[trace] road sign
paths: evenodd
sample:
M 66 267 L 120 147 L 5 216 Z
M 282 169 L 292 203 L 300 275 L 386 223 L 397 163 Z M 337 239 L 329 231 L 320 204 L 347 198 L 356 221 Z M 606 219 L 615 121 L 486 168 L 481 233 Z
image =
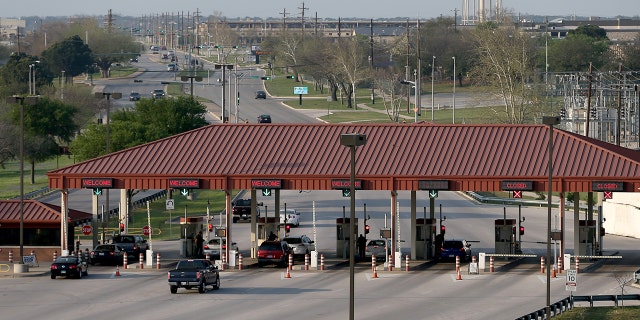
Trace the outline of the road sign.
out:
M 438 190 L 430 190 L 429 193 L 429 197 L 432 198 L 437 198 L 438 196 Z
M 167 199 L 166 202 L 166 210 L 174 210 L 175 208 L 175 204 L 174 199 Z
M 148 226 L 144 226 L 142 229 L 143 235 L 148 236 L 149 236 L 151 232 L 151 228 Z
M 577 270 L 569 269 L 571 270 L 565 270 L 567 271 L 566 278 L 566 291 L 576 291 L 577 287 Z
M 603 194 L 604 199 L 612 199 L 613 197 L 613 192 L 611 191 L 604 191 Z
M 92 231 L 92 227 L 89 225 L 85 225 L 82 227 L 82 231 L 83 235 L 90 235 Z
M 522 198 L 522 191 L 520 190 L 514 190 L 513 193 L 513 198 Z
M 262 189 L 262 195 L 265 196 L 271 196 L 272 192 L 272 190 L 270 189 Z
M 189 194 L 189 190 L 190 189 L 185 188 L 181 189 L 181 194 L 184 196 L 188 196 Z

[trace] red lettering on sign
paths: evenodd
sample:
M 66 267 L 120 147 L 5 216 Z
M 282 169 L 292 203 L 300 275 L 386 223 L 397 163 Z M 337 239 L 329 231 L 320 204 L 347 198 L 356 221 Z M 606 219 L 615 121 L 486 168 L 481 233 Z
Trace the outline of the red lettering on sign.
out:
M 347 189 L 351 187 L 351 181 L 349 180 L 343 180 L 337 179 L 331 181 L 331 185 L 333 189 Z M 354 185 L 355 189 L 361 189 L 362 187 L 362 181 L 360 180 L 355 180 L 355 184 Z
M 199 180 L 197 179 L 169 179 L 169 186 L 173 188 L 199 188 Z
M 281 180 L 279 179 L 254 179 L 256 180 L 251 180 L 251 184 L 252 188 L 261 189 L 281 188 Z
M 82 181 L 82 186 L 86 188 L 94 188 L 98 187 L 105 188 L 111 188 L 112 186 L 112 179 L 110 178 L 83 178 Z

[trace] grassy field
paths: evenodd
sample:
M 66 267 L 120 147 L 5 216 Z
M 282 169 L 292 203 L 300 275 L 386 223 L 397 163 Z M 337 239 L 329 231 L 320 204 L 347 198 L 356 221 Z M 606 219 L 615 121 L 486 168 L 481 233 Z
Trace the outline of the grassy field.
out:
M 640 319 L 640 307 L 637 307 L 601 307 L 587 308 L 583 307 L 575 308 L 552 319 L 563 320 L 631 320 Z

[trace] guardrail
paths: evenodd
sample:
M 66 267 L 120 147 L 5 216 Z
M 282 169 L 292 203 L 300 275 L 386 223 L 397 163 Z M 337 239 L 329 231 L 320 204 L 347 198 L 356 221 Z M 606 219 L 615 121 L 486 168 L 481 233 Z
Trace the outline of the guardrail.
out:
M 52 191 L 49 187 L 45 187 L 43 188 L 26 193 L 23 195 L 24 199 L 34 199 L 52 192 Z M 21 198 L 19 196 L 13 198 L 14 200 L 19 199 Z
M 509 198 L 489 197 L 485 197 L 475 192 L 471 191 L 467 191 L 466 194 L 472 198 L 479 202 L 491 204 L 515 205 L 534 206 L 541 207 L 545 207 L 549 204 L 547 200 L 535 200 L 517 199 Z M 560 203 L 552 202 L 552 207 L 558 207 Z M 580 205 L 580 209 L 587 209 L 587 206 Z M 569 207 L 573 209 L 573 206 Z
M 594 302 L 613 302 L 615 307 L 618 307 L 618 302 L 626 300 L 640 300 L 640 294 L 626 294 L 624 295 L 602 295 L 580 296 L 570 296 L 550 305 L 550 314 L 548 318 L 552 318 L 561 314 L 574 308 L 574 302 L 589 302 L 591 308 L 594 306 Z M 539 320 L 548 319 L 545 316 L 546 308 L 542 308 L 535 311 L 515 319 L 516 320 Z

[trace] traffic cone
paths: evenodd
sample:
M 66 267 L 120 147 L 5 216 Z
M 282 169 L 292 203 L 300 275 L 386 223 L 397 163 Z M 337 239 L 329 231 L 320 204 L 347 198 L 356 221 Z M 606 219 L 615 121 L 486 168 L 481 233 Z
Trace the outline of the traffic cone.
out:
M 462 280 L 461 273 L 460 274 L 460 269 L 457 270 L 457 275 L 456 280 Z
M 287 271 L 285 275 L 285 278 L 291 278 L 291 275 L 288 267 L 287 266 Z
M 373 272 L 372 278 L 378 278 L 377 272 L 377 268 L 374 267 Z
M 552 268 L 552 277 L 554 278 L 558 277 L 556 275 L 556 268 L 554 268 L 556 267 Z
M 118 276 L 116 277 L 120 276 L 119 265 L 118 267 L 117 265 L 116 270 L 115 276 Z

